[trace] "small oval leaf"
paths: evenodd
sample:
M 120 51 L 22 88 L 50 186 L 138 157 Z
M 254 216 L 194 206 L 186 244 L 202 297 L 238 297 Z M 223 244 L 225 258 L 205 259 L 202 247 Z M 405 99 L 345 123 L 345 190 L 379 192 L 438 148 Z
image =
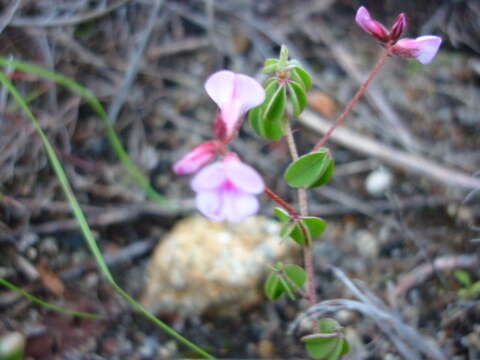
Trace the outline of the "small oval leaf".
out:
M 263 119 L 270 121 L 280 121 L 284 116 L 286 101 L 286 92 L 285 85 L 276 83 L 278 86 L 270 97 L 267 92 L 267 98 L 265 102 L 265 107 L 263 113 Z
M 308 243 L 308 238 L 312 238 L 311 237 L 309 233 L 305 234 L 307 235 L 307 239 L 305 239 L 305 235 L 304 232 L 299 224 L 297 223 L 290 234 L 290 237 L 296 242 L 300 245 L 302 246 Z M 305 231 L 309 231 L 307 226 L 304 227 Z
M 323 148 L 318 151 L 301 156 L 299 159 L 289 165 L 285 172 L 284 177 L 288 184 L 293 187 L 299 187 L 303 186 L 308 187 L 318 181 L 325 172 L 329 164 L 330 158 L 326 149 Z
M 282 222 L 287 222 L 290 220 L 290 216 L 288 212 L 285 210 L 279 207 L 275 207 L 274 210 L 274 212 L 278 219 Z
M 279 59 L 266 59 L 264 63 L 263 72 L 266 74 L 271 74 L 275 72 L 278 66 Z
M 292 105 L 293 115 L 298 117 L 302 113 L 307 104 L 307 97 L 304 88 L 298 83 L 294 81 L 290 81 L 287 86 L 289 91 L 289 98 Z
M 324 359 L 332 353 L 336 348 L 340 340 L 337 336 L 333 338 L 321 338 L 305 340 L 307 353 L 313 358 L 318 359 Z
M 299 66 L 295 66 L 293 70 L 292 71 L 292 78 L 297 81 L 300 80 L 304 87 L 307 91 L 311 89 L 312 85 L 312 79 L 308 72 Z
M 279 298 L 284 292 L 284 288 L 280 280 L 280 278 L 277 274 L 272 272 L 267 279 L 265 283 L 265 288 L 264 288 L 266 296 L 271 300 L 275 300 Z
M 262 129 L 261 122 L 262 118 L 261 116 L 262 110 L 262 106 L 258 106 L 250 110 L 248 117 L 250 123 L 255 132 L 260 136 L 262 136 Z
M 295 283 L 298 287 L 302 288 L 304 285 L 306 281 L 307 277 L 305 270 L 301 267 L 297 265 L 286 265 L 284 270 L 289 279 Z
M 302 220 L 308 229 L 312 240 L 320 236 L 325 230 L 327 226 L 327 224 L 323 219 L 316 217 L 304 217 Z
M 307 187 L 312 188 L 322 186 L 329 182 L 333 176 L 335 167 L 335 163 L 333 159 L 331 157 L 327 166 L 324 173 L 323 174 L 317 181 Z

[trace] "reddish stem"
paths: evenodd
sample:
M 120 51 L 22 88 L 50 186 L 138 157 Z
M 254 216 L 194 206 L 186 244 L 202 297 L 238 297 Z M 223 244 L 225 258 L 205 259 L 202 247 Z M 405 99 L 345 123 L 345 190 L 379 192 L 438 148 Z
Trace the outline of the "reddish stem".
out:
M 293 208 L 284 200 L 278 195 L 269 188 L 267 187 L 266 186 L 264 191 L 266 195 L 270 197 L 271 199 L 277 203 L 289 213 L 294 219 L 298 219 L 301 217 L 299 213 Z
M 384 51 L 380 57 L 372 71 L 368 77 L 345 108 L 344 110 L 335 121 L 327 132 L 317 143 L 314 147 L 312 151 L 316 151 L 323 146 L 328 140 L 335 129 L 342 123 L 352 110 L 366 91 L 369 86 L 375 77 L 380 71 L 387 59 L 391 52 L 391 45 L 387 45 Z

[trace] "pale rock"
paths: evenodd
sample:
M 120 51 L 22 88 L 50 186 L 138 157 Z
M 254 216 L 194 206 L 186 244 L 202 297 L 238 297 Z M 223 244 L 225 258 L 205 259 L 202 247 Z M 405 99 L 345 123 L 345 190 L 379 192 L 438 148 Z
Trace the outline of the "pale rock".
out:
M 256 302 L 262 298 L 260 282 L 265 278 L 269 266 L 273 266 L 277 261 L 288 259 L 293 249 L 289 242 L 280 240 L 280 224 L 264 217 L 251 217 L 237 224 L 225 223 L 214 223 L 200 216 L 194 216 L 178 222 L 173 229 L 159 244 L 155 250 L 149 267 L 145 293 L 141 302 L 154 313 L 178 313 L 184 315 L 198 315 L 208 311 L 225 314 L 244 308 Z
M 384 194 L 390 187 L 392 185 L 393 177 L 392 173 L 386 168 L 378 168 L 370 173 L 367 177 L 365 181 L 365 187 L 367 192 L 371 195 L 376 196 L 380 196 Z
M 376 258 L 379 253 L 379 246 L 378 241 L 374 235 L 370 232 L 365 230 L 360 230 L 355 233 L 354 239 L 355 237 L 355 244 L 360 255 L 365 258 Z

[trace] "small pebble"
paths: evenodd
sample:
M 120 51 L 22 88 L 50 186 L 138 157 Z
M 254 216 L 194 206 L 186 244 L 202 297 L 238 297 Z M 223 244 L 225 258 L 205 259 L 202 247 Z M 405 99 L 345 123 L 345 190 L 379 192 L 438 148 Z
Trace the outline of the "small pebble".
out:
M 370 195 L 375 196 L 382 196 L 390 187 L 392 185 L 393 177 L 392 173 L 387 169 L 382 167 L 375 170 L 370 173 L 367 177 L 365 181 L 365 186 L 366 190 Z

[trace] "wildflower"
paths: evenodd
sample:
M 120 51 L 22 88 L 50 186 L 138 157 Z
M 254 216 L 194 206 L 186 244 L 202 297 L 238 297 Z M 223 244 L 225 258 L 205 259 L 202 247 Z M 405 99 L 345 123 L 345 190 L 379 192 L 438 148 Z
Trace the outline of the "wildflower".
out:
M 385 27 L 384 25 L 377 21 L 373 19 L 368 11 L 365 7 L 361 6 L 357 11 L 355 19 L 358 25 L 366 32 L 383 42 L 389 41 L 390 37 L 389 31 Z
M 217 104 L 220 110 L 215 125 L 215 136 L 224 142 L 230 141 L 241 124 L 240 119 L 248 110 L 261 104 L 265 98 L 265 93 L 263 87 L 254 79 L 246 75 L 236 73 L 226 70 L 221 70 L 210 76 L 205 83 L 205 89 L 214 102 Z
M 441 37 L 429 35 L 425 35 L 415 39 L 405 38 L 399 40 L 392 48 L 392 52 L 397 55 L 405 57 L 415 57 L 419 62 L 423 64 L 427 64 L 432 61 L 438 51 L 442 41 Z
M 373 19 L 367 9 L 363 6 L 358 9 L 355 19 L 358 25 L 365 31 L 380 41 L 391 49 L 392 53 L 404 57 L 414 57 L 424 65 L 432 61 L 439 49 L 442 40 L 439 36 L 429 35 L 422 36 L 415 39 L 406 38 L 400 39 L 400 37 L 406 28 L 407 24 L 405 14 L 401 13 L 397 18 L 390 30 L 387 30 L 383 24 Z
M 205 167 L 195 175 L 191 182 L 191 187 L 196 193 L 196 203 L 197 207 L 205 216 L 214 221 L 228 220 L 232 222 L 238 222 L 254 214 L 258 211 L 259 203 L 255 195 L 264 191 L 264 183 L 261 177 L 256 170 L 240 161 L 236 154 L 228 153 L 222 161 L 218 161 Z
M 178 175 L 190 174 L 195 172 L 205 165 L 212 161 L 216 154 L 218 149 L 218 144 L 215 140 L 202 143 L 194 148 L 182 158 L 175 163 L 173 167 L 174 172 Z

